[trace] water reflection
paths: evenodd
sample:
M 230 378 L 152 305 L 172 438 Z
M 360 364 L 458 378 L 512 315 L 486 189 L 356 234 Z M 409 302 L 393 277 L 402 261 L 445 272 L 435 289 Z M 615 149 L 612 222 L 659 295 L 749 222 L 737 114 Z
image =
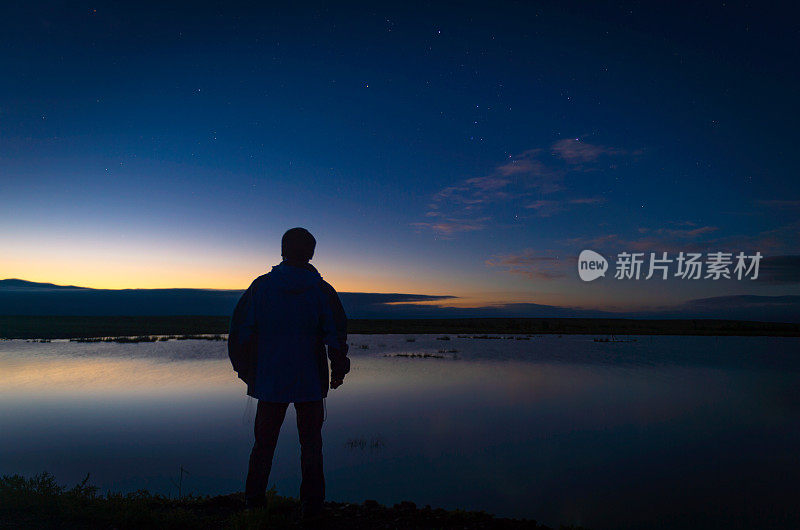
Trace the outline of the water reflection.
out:
M 401 336 L 360 336 L 352 341 L 370 348 L 354 348 L 353 369 L 342 388 L 331 393 L 324 430 L 327 489 L 331 500 L 360 501 L 370 497 L 389 504 L 406 499 L 442 507 L 480 509 L 505 515 L 533 517 L 550 524 L 571 523 L 595 527 L 652 527 L 655 518 L 677 528 L 706 518 L 735 525 L 751 512 L 779 527 L 797 498 L 799 423 L 797 339 L 720 339 L 696 337 L 645 337 L 635 343 L 593 343 L 590 337 L 533 337 L 530 341 L 451 339 L 445 347 L 459 349 L 459 359 L 384 357 L 384 353 L 433 353 L 444 346 L 432 336 L 419 336 L 413 344 Z M 167 494 L 180 464 L 192 472 L 185 485 L 194 493 L 220 493 L 242 490 L 255 408 L 230 368 L 223 343 L 192 341 L 128 344 L 31 343 L 8 341 L 0 343 L 0 472 L 31 474 L 48 469 L 63 482 L 77 482 L 88 472 L 102 489 L 131 490 L 144 487 Z M 299 451 L 291 406 L 277 448 L 271 479 L 280 493 L 296 495 L 299 485 Z

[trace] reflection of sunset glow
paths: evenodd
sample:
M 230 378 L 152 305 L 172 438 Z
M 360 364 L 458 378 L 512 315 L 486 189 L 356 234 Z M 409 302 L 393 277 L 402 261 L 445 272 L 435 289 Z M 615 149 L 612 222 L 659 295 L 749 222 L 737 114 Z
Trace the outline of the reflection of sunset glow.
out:
M 523 340 L 436 339 L 437 335 L 419 334 L 411 344 L 404 335 L 352 335 L 351 371 L 341 388 L 329 392 L 323 438 L 332 489 L 340 492 L 357 485 L 348 498 L 433 499 L 438 493 L 455 491 L 453 508 L 463 501 L 464 492 L 481 497 L 488 488 L 518 497 L 519 511 L 508 514 L 527 517 L 531 498 L 537 499 L 541 488 L 557 490 L 565 474 L 576 473 L 575 483 L 598 492 L 608 487 L 608 476 L 619 477 L 623 493 L 641 484 L 641 476 L 657 476 L 666 464 L 685 464 L 685 450 L 665 455 L 664 446 L 678 447 L 711 436 L 692 477 L 719 477 L 718 452 L 736 438 L 746 440 L 746 452 L 733 453 L 729 476 L 719 478 L 721 486 L 739 477 L 751 451 L 754 427 L 775 435 L 756 450 L 770 457 L 751 464 L 753 475 L 785 477 L 786 462 L 796 462 L 790 435 L 798 407 L 784 398 L 797 386 L 796 339 L 770 339 L 771 359 L 787 364 L 765 365 L 752 347 L 765 339 L 720 338 L 718 365 L 702 360 L 717 341 L 709 337 L 660 337 L 632 344 L 598 344 L 583 336 L 546 336 Z M 160 493 L 170 492 L 164 472 L 185 464 L 192 473 L 191 486 L 199 494 L 227 493 L 241 489 L 256 407 L 226 359 L 224 343 L 192 340 L 134 344 L 53 342 L 39 343 L 0 340 L 0 468 L 13 472 L 53 471 L 66 482 L 80 481 L 89 470 L 100 487 L 112 491 L 147 488 Z M 296 496 L 299 480 L 294 409 L 290 409 L 279 439 L 274 468 L 278 492 Z M 354 451 L 345 444 L 354 437 L 379 438 L 386 442 L 380 451 Z M 458 358 L 403 358 L 390 355 L 426 352 L 458 348 Z M 741 359 L 757 360 L 762 369 L 742 370 Z M 697 364 L 673 360 L 701 358 Z M 585 465 L 575 468 L 576 453 Z M 613 507 L 624 512 L 627 500 Z M 462 484 L 478 484 L 471 490 L 463 490 Z M 629 466 L 619 464 L 632 454 Z M 410 468 L 416 480 L 406 480 Z
M 230 390 L 234 392 L 241 390 L 227 360 L 210 360 L 162 361 L 147 359 L 115 358 L 111 357 L 91 358 L 39 355 L 24 358 L 14 355 L 0 354 L 0 395 L 16 396 L 22 393 L 33 393 L 40 395 L 69 394 L 73 396 L 84 394 L 153 395 L 196 393 L 210 393 Z

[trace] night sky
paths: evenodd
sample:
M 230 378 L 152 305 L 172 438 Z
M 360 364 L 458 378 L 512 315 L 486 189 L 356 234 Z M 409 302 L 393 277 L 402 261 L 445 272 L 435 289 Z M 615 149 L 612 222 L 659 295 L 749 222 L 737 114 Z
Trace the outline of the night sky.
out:
M 800 230 L 798 24 L 788 12 L 758 4 L 684 3 L 412 3 L 333 4 L 147 3 L 20 2 L 4 5 L 0 25 L 0 277 L 102 288 L 191 287 L 239 289 L 280 261 L 279 237 L 288 227 L 305 226 L 318 238 L 314 263 L 337 290 L 457 296 L 448 303 L 464 306 L 525 303 L 618 310 L 666 306 L 705 297 L 800 295 Z M 621 252 L 761 252 L 765 268 L 759 280 L 617 280 L 611 275 L 588 284 L 577 279 L 577 255 L 590 248 L 611 259 Z

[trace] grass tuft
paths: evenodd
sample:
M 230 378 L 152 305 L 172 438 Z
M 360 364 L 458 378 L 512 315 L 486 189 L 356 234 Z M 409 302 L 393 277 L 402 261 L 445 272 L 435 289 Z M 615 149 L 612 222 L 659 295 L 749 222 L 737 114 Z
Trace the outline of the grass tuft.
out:
M 325 518 L 309 526 L 301 520 L 300 504 L 297 499 L 278 495 L 273 488 L 267 492 L 265 506 L 245 511 L 244 493 L 213 496 L 186 496 L 180 499 L 172 499 L 143 490 L 125 494 L 119 493 L 98 494 L 98 488 L 89 483 L 89 475 L 71 489 L 60 485 L 50 473 L 45 472 L 28 478 L 16 474 L 0 476 L 0 526 L 12 528 L 105 528 L 128 529 L 152 528 L 167 529 L 225 529 L 248 530 L 282 528 L 321 528 L 341 530 L 371 530 L 375 528 L 420 529 L 448 528 L 471 529 L 519 529 L 548 530 L 531 520 L 500 519 L 484 512 L 419 508 L 412 502 L 404 501 L 388 508 L 371 499 L 361 504 L 325 502 Z M 368 441 L 363 439 L 363 447 L 380 448 L 385 444 L 379 437 Z M 354 445 L 361 448 L 362 440 L 357 439 Z

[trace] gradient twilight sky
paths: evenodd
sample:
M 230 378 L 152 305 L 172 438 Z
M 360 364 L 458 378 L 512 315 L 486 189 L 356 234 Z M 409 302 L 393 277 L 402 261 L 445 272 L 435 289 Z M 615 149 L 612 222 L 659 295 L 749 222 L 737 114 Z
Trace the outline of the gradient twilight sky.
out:
M 780 9 L 724 3 L 676 4 L 546 2 L 542 3 L 367 3 L 270 5 L 229 1 L 217 3 L 20 2 L 4 6 L 0 24 L 0 277 L 102 288 L 184 287 L 241 288 L 280 260 L 279 239 L 287 227 L 306 226 L 319 241 L 313 262 L 338 290 L 456 295 L 458 305 L 522 302 L 610 309 L 660 306 L 708 296 L 800 294 L 796 273 L 793 281 L 624 281 L 607 278 L 586 285 L 577 279 L 575 259 L 587 247 L 611 257 L 622 251 L 757 251 L 772 259 L 800 254 L 800 190 L 797 116 L 800 85 L 796 20 Z

